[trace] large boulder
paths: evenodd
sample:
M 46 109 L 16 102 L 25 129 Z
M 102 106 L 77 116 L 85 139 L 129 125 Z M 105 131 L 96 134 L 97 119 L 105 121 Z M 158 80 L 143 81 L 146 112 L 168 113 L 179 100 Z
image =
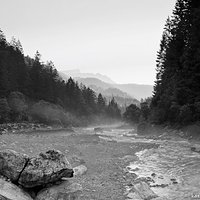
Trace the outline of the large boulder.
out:
M 76 183 L 72 183 L 68 181 L 64 181 L 64 182 L 57 186 L 53 186 L 49 188 L 43 190 L 39 192 L 36 198 L 36 200 L 71 200 L 80 200 L 80 196 L 82 191 L 82 187 L 81 185 Z
M 73 170 L 71 166 L 65 156 L 60 151 L 56 150 L 50 150 L 45 153 L 40 153 L 39 156 L 31 158 L 28 162 L 25 168 L 21 174 L 18 183 L 23 186 L 27 188 L 32 188 L 38 186 L 43 186 L 49 183 L 55 182 L 59 180 L 64 177 L 69 178 L 69 177 L 73 177 Z
M 21 189 L 15 185 L 2 179 L 0 179 L 0 200 L 32 200 L 32 199 L 29 194 L 28 194 Z
M 15 182 L 18 180 L 21 173 L 27 163 L 29 159 L 27 155 L 15 152 L 15 151 L 7 149 L 8 150 L 4 150 L 0 151 L 0 174 L 4 175 L 5 176 L 11 180 L 11 181 Z

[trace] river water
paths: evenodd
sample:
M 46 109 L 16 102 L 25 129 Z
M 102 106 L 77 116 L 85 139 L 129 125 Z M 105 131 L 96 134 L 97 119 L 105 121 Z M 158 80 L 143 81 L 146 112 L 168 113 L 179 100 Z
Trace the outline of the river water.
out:
M 186 140 L 181 138 L 174 138 L 158 140 L 148 139 L 144 137 L 138 136 L 136 132 L 132 129 L 119 129 L 111 128 L 105 130 L 101 132 L 99 137 L 105 140 L 114 140 L 118 142 L 143 143 L 152 143 L 159 144 L 159 147 L 155 149 L 146 149 L 136 153 L 138 160 L 129 164 L 125 169 L 130 173 L 134 173 L 140 178 L 144 178 L 148 179 L 151 188 L 161 199 L 172 200 L 185 200 L 200 199 L 200 153 L 192 152 L 191 149 L 192 144 Z

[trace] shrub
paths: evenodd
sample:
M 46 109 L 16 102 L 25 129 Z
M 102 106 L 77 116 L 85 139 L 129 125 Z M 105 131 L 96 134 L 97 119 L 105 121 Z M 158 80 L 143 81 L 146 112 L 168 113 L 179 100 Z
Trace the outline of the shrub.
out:
M 27 118 L 27 112 L 28 106 L 26 102 L 25 96 L 22 93 L 18 92 L 11 92 L 8 98 L 8 102 L 11 109 L 11 117 L 13 121 L 19 121 L 23 120 Z
M 164 122 L 166 117 L 166 113 L 164 109 L 162 108 L 153 108 L 152 110 L 151 108 L 150 120 L 151 122 L 156 124 L 160 124 Z
M 9 121 L 10 117 L 9 119 L 10 112 L 10 108 L 9 106 L 6 98 L 0 98 L 0 123 L 3 123 Z
M 190 107 L 190 105 L 184 105 L 180 108 L 179 119 L 180 123 L 183 125 L 188 124 L 188 123 L 193 121 L 193 115 L 192 111 Z
M 123 115 L 124 119 L 129 122 L 134 123 L 138 123 L 140 118 L 141 111 L 140 110 L 135 104 L 130 104 L 132 105 L 129 105 L 126 109 L 125 113 Z
M 196 121 L 200 121 L 200 102 L 199 101 L 194 104 L 194 109 L 195 115 L 194 116 Z
M 54 124 L 63 126 L 76 125 L 78 124 L 78 120 L 73 115 L 69 113 L 64 111 L 64 110 L 61 106 L 57 105 L 41 100 L 33 105 L 30 110 L 29 113 L 33 120 L 41 123 L 50 124 Z
M 168 118 L 170 122 L 174 122 L 173 123 L 178 121 L 178 117 L 180 112 L 180 106 L 178 104 L 174 103 L 173 102 L 169 109 L 169 114 Z

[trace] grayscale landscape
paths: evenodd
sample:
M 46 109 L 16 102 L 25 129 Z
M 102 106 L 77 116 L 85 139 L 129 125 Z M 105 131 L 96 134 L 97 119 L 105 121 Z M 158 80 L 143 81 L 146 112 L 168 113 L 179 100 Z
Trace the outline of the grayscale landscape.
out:
M 48 0 L 36 1 L 24 0 L 17 1 L 7 0 L 0 0 L 1 9 L 0 16 L 0 200 L 187 200 L 200 199 L 200 58 L 200 1 L 194 0 L 164 0 L 141 1 L 133 0 L 62 0 L 56 1 Z

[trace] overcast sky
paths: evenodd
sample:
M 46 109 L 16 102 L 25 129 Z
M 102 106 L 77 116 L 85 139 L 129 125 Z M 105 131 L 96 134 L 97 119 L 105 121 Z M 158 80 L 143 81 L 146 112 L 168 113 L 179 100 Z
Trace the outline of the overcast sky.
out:
M 0 14 L 0 27 L 9 41 L 13 35 L 21 40 L 25 53 L 33 57 L 37 49 L 42 55 L 42 61 L 52 60 L 58 70 L 68 70 L 77 68 L 84 72 L 101 73 L 107 75 L 116 82 L 121 83 L 131 83 L 154 84 L 155 76 L 155 67 L 156 53 L 158 50 L 162 32 L 167 17 L 171 14 L 175 4 L 175 0 L 0 0 L 1 9 Z

